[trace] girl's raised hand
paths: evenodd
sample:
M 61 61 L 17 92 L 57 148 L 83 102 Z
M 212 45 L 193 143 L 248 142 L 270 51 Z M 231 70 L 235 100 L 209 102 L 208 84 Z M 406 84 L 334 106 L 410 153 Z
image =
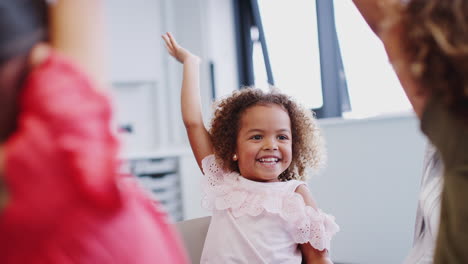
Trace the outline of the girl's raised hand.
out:
M 162 35 L 162 37 L 165 42 L 166 47 L 168 51 L 168 53 L 181 63 L 185 63 L 188 58 L 192 58 L 197 60 L 198 61 L 200 60 L 199 57 L 191 53 L 187 50 L 179 45 L 174 38 L 171 33 L 167 32 L 166 34 Z
M 186 128 L 191 147 L 200 169 L 202 170 L 202 159 L 213 153 L 210 137 L 204 125 L 202 114 L 201 103 L 199 78 L 200 72 L 200 58 L 178 45 L 174 38 L 170 33 L 167 33 L 162 36 L 169 54 L 183 64 L 183 72 L 181 94 L 181 108 L 182 118 Z

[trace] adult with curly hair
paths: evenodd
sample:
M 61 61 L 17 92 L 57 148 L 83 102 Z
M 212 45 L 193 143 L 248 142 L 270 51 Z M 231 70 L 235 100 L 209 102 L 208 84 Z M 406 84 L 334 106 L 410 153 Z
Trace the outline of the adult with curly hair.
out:
M 181 95 L 183 119 L 194 155 L 204 174 L 204 207 L 213 211 L 212 217 L 201 258 L 201 263 L 298 263 L 316 263 L 327 264 L 331 263 L 328 254 L 331 238 L 339 229 L 333 217 L 321 211 L 313 200 L 304 180 L 306 167 L 318 167 L 323 160 L 321 138 L 316 122 L 310 111 L 299 106 L 289 97 L 274 90 L 267 92 L 248 87 L 236 92 L 220 101 L 216 108 L 209 132 L 205 127 L 201 113 L 199 87 L 199 58 L 177 44 L 170 33 L 163 35 L 169 53 L 183 65 L 184 69 Z
M 385 0 L 353 0 L 372 29 L 382 40 L 390 60 L 413 108 L 421 123 L 421 129 L 438 151 L 444 165 L 440 221 L 434 258 L 434 263 L 468 263 L 468 231 L 465 226 L 468 220 L 468 205 L 466 201 L 468 197 L 468 130 L 468 0 L 409 0 L 405 1 Z

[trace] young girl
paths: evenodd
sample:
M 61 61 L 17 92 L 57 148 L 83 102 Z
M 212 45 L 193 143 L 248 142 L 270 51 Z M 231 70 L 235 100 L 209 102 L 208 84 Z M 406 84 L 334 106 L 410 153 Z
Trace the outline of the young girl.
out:
M 465 202 L 468 198 L 468 43 L 468 0 L 451 1 L 431 0 L 382 0 L 378 1 L 362 0 L 353 0 L 370 26 L 381 39 L 409 100 L 420 121 L 422 131 L 436 148 L 442 160 L 443 168 L 443 185 L 442 190 L 440 219 L 434 258 L 434 263 L 468 263 L 468 253 L 467 249 L 468 233 L 466 226 L 468 218 L 468 206 Z M 434 245 L 429 240 L 425 249 L 430 252 Z M 435 225 L 434 220 L 424 224 L 425 227 Z
M 333 217 L 322 212 L 315 204 L 304 181 L 305 170 L 307 166 L 318 167 L 321 162 L 320 135 L 311 112 L 301 108 L 287 96 L 274 91 L 265 93 L 258 89 L 246 88 L 221 101 L 217 106 L 209 133 L 205 128 L 202 118 L 198 85 L 199 58 L 178 45 L 169 32 L 163 38 L 170 54 L 183 64 L 184 70 L 181 98 L 183 119 L 194 155 L 204 174 L 204 207 L 213 210 L 213 214 L 200 263 L 301 263 L 302 257 L 308 263 L 331 263 L 328 254 L 331 238 L 338 230 Z
M 111 130 L 111 110 L 108 96 L 104 93 L 101 40 L 101 15 L 104 2 L 100 0 L 59 0 L 48 10 L 44 0 L 10 0 L 0 2 L 0 220 L 0 263 L 123 263 L 188 263 L 185 254 L 164 213 L 154 207 L 153 202 L 146 198 L 132 182 L 117 175 L 118 162 L 117 158 L 118 144 Z M 42 42 L 49 39 L 49 43 Z

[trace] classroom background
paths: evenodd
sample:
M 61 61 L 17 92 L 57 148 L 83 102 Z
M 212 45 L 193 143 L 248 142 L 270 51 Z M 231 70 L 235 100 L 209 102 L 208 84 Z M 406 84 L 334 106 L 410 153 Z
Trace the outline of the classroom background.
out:
M 190 150 L 181 118 L 180 107 L 181 66 L 166 54 L 161 35 L 167 31 L 173 32 L 180 43 L 201 57 L 201 85 L 204 116 L 211 116 L 213 101 L 245 85 L 254 85 L 266 89 L 269 82 L 298 99 L 316 112 L 327 143 L 328 163 L 326 168 L 318 172 L 310 172 L 309 186 L 320 207 L 336 217 L 341 229 L 332 242 L 331 256 L 335 263 L 401 263 L 411 247 L 425 143 L 417 121 L 389 64 L 385 63 L 383 48 L 360 16 L 351 1 L 335 0 L 289 0 L 135 0 L 131 1 L 113 0 L 106 3 L 106 16 L 108 28 L 110 79 L 116 111 L 115 124 L 123 143 L 121 154 L 124 161 L 120 170 L 133 173 L 154 198 L 160 200 L 174 222 L 201 217 L 210 214 L 201 208 L 200 172 Z

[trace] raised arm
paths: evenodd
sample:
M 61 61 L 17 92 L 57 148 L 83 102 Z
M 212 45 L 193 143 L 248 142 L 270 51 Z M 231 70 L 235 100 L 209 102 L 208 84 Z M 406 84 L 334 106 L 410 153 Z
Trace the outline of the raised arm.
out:
M 192 150 L 200 168 L 202 170 L 201 162 L 203 158 L 213 153 L 213 149 L 209 134 L 204 124 L 202 115 L 201 104 L 199 78 L 199 70 L 200 58 L 181 47 L 169 32 L 162 36 L 164 40 L 168 51 L 170 55 L 183 64 L 183 77 L 181 93 L 181 104 L 182 116 Z
M 353 0 L 355 5 L 363 17 L 372 30 L 378 35 L 380 30 L 381 23 L 383 22 L 384 16 L 383 5 L 384 7 L 385 2 L 390 2 L 387 0 Z
M 50 5 L 49 11 L 50 19 L 50 42 L 53 48 L 64 54 L 70 58 L 84 71 L 94 80 L 99 88 L 107 87 L 107 80 L 105 64 L 105 50 L 104 41 L 106 37 L 104 34 L 103 10 L 104 0 L 60 0 Z

